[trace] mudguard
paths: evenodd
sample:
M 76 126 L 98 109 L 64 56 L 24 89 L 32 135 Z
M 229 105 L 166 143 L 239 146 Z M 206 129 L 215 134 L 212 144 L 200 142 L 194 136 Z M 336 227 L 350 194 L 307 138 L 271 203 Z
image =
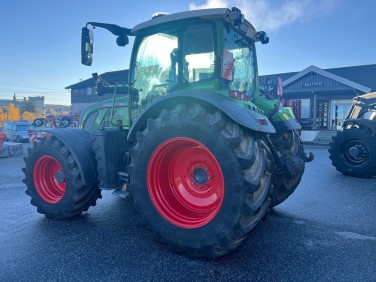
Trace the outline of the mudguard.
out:
M 284 132 L 288 130 L 299 130 L 302 128 L 301 126 L 295 118 L 292 118 L 292 119 L 280 121 L 273 121 L 272 123 L 275 128 L 276 128 L 277 134 L 283 133 Z
M 90 132 L 77 128 L 56 128 L 54 129 L 43 129 L 43 131 L 53 136 L 61 141 L 68 149 L 72 155 L 77 164 L 77 166 L 80 172 L 81 178 L 84 185 L 89 185 L 97 181 L 97 176 L 96 161 L 94 152 L 92 149 L 90 141 Z
M 245 127 L 255 131 L 267 133 L 275 133 L 276 131 L 274 127 L 266 117 L 258 113 L 244 109 L 235 102 L 223 95 L 219 95 L 218 93 L 206 90 L 190 90 L 187 91 L 170 94 L 160 98 L 153 103 L 146 107 L 135 122 L 130 129 L 128 136 L 129 143 L 135 141 L 136 132 L 142 130 L 146 127 L 147 119 L 159 117 L 158 116 L 162 108 L 170 108 L 180 103 L 190 103 L 194 101 L 205 104 L 209 107 L 218 109 L 235 122 Z
M 369 128 L 373 131 L 376 132 L 376 121 L 374 120 L 360 118 L 358 119 L 349 119 L 344 121 L 342 128 L 346 128 L 349 125 L 355 125 L 364 126 Z

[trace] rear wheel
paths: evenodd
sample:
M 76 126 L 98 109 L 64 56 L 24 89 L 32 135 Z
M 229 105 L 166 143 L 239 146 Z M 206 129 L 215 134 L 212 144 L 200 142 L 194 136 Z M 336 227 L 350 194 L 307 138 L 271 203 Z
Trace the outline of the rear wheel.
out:
M 70 119 L 67 117 L 63 117 L 61 121 L 61 126 L 64 127 L 68 127 L 71 123 Z
M 275 185 L 272 198 L 272 206 L 276 206 L 286 200 L 295 190 L 299 184 L 302 178 L 304 172 L 305 166 L 305 162 L 301 156 L 304 155 L 304 149 L 299 137 L 295 131 L 287 131 L 274 140 L 274 144 L 276 148 L 280 154 L 283 164 L 283 165 L 274 178 Z
M 343 129 L 344 130 L 338 132 L 333 138 L 329 151 L 333 166 L 335 166 L 337 170 L 347 175 L 358 177 L 372 177 L 376 175 L 376 135 L 370 129 L 353 126 L 352 127 Z
M 46 215 L 47 217 L 59 219 L 68 218 L 76 216 L 87 210 L 91 206 L 96 204 L 96 200 L 101 197 L 101 193 L 97 183 L 90 185 L 83 185 L 77 164 L 72 155 L 64 144 L 53 136 L 49 138 L 44 138 L 39 142 L 34 142 L 32 148 L 28 150 L 28 155 L 25 159 L 25 167 L 23 170 L 25 174 L 24 182 L 27 187 L 26 192 L 31 198 L 31 204 L 37 207 L 38 212 Z
M 33 122 L 36 127 L 39 127 L 45 124 L 45 119 L 43 118 L 38 118 L 33 121 L 35 122 Z
M 132 162 L 129 168 L 131 183 L 128 190 L 133 197 L 135 210 L 139 212 L 146 226 L 151 229 L 156 240 L 167 244 L 170 249 L 177 252 L 184 252 L 191 256 L 216 257 L 225 254 L 237 247 L 245 237 L 265 215 L 270 205 L 270 195 L 272 163 L 270 155 L 262 138 L 223 118 L 219 112 L 209 112 L 196 103 L 189 105 L 179 105 L 171 110 L 163 110 L 156 120 L 149 119 L 147 129 L 137 134 L 137 143 L 131 151 Z

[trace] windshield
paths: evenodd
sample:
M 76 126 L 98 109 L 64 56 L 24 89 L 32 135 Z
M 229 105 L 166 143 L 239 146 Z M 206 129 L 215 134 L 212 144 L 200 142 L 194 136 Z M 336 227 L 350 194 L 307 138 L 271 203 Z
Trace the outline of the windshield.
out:
M 254 51 L 253 45 L 250 39 L 247 39 L 232 29 L 225 28 L 224 34 L 225 46 L 225 51 L 232 55 L 233 61 L 233 75 L 232 80 L 229 85 L 230 89 L 238 91 L 245 93 L 249 96 L 253 94 L 255 87 L 255 68 Z
M 34 127 L 31 125 L 17 125 L 16 128 L 17 131 L 21 131 L 34 130 Z

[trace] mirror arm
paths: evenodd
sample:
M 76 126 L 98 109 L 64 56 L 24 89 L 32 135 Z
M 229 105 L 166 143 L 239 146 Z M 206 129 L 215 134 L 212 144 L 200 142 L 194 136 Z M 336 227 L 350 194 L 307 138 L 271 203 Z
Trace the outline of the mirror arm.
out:
M 117 25 L 113 24 L 102 23 L 96 22 L 88 22 L 86 25 L 87 28 L 89 24 L 90 25 L 94 28 L 96 27 L 100 27 L 105 29 L 109 31 L 113 34 L 117 36 L 131 35 L 131 31 L 133 30 L 127 28 L 121 27 Z

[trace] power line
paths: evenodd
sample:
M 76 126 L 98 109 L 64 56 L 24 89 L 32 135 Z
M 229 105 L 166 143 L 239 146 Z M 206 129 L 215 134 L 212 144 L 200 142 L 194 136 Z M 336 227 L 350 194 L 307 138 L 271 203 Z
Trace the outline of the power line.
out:
M 71 104 L 71 100 L 69 99 L 70 100 L 60 99 L 47 99 L 44 102 L 45 104 L 50 102 L 48 101 L 53 101 L 62 102 L 66 103 Z M 4 101 L 13 102 L 13 100 L 9 99 L 0 99 L 0 100 Z M 17 102 L 23 102 L 18 100 L 17 100 Z
M 14 90 L 10 91 L 0 90 L 0 93 L 9 93 L 10 95 L 13 94 L 54 94 L 58 95 L 65 94 L 71 94 L 68 92 L 42 92 L 26 91 L 16 91 Z
M 9 85 L 19 87 L 24 87 L 28 88 L 41 89 L 47 90 L 62 91 L 61 89 L 46 88 L 33 86 L 28 86 L 19 84 L 5 83 L 1 83 L 0 81 L 0 85 Z
M 46 93 L 49 94 L 43 97 L 55 97 L 68 98 L 72 97 L 69 95 L 62 95 L 58 93 L 54 94 L 52 93 L 50 94 Z M 20 96 L 18 95 L 17 94 L 22 94 L 19 92 L 15 92 L 17 93 L 12 93 L 6 94 L 0 93 L 0 97 L 11 97 L 12 100 L 13 98 L 13 94 L 15 94 L 17 95 L 15 96 Z M 42 95 L 36 95 L 34 96 L 27 96 L 30 97 L 37 97 Z

